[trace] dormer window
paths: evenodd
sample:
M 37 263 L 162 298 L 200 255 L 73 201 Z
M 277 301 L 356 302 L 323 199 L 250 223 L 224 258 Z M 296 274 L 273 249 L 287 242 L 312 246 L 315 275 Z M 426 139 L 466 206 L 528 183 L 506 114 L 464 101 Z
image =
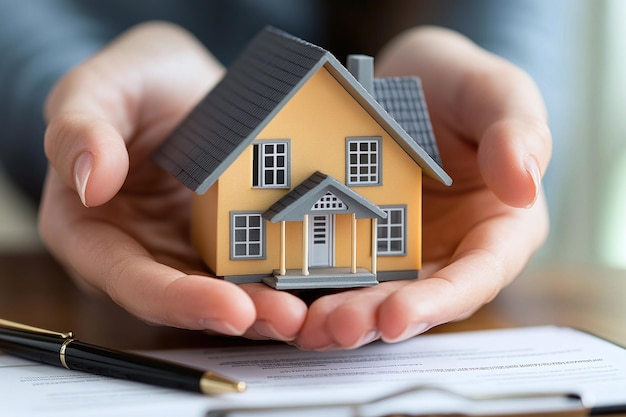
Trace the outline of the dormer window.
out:
M 261 188 L 289 188 L 290 184 L 290 148 L 288 140 L 265 140 L 253 143 L 253 186 Z
M 348 137 L 346 140 L 346 184 L 351 186 L 368 185 L 381 185 L 381 137 Z

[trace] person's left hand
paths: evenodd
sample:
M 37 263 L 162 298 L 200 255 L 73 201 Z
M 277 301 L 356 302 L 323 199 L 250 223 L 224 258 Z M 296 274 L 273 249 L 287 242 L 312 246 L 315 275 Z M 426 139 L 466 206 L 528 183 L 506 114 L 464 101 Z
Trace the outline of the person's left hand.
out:
M 410 31 L 398 37 L 377 60 L 378 76 L 419 75 L 422 81 L 444 167 L 455 183 L 449 188 L 428 179 L 424 179 L 423 214 L 423 265 L 419 280 L 382 283 L 378 286 L 344 292 L 320 298 L 310 306 L 306 321 L 294 343 L 301 347 L 311 349 L 355 348 L 378 338 L 388 342 L 397 342 L 421 333 L 439 324 L 465 318 L 497 295 L 500 290 L 517 276 L 533 253 L 545 239 L 548 229 L 547 209 L 541 187 L 541 174 L 546 171 L 551 152 L 551 139 L 542 98 L 532 80 L 513 65 L 482 50 L 458 34 L 438 28 L 423 28 Z

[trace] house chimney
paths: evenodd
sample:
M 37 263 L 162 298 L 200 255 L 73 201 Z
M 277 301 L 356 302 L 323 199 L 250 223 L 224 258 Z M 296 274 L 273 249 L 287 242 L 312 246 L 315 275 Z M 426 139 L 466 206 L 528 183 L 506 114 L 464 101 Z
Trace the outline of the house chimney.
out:
M 349 55 L 347 61 L 347 69 L 366 90 L 371 94 L 373 94 L 373 84 L 374 72 L 373 57 L 365 55 Z

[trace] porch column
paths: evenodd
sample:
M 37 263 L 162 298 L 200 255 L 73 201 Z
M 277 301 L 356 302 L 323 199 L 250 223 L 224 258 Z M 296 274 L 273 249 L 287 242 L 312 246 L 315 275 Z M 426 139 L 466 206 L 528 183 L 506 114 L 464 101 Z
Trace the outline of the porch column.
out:
M 303 239 L 302 270 L 302 275 L 307 276 L 309 275 L 308 254 L 309 250 L 308 245 L 309 247 L 309 215 L 305 213 L 303 220 Z
M 373 216 L 371 225 L 372 227 L 371 236 L 372 234 L 371 251 L 371 273 L 376 275 L 377 271 L 377 218 Z
M 356 242 L 357 244 L 357 229 L 356 214 L 352 212 L 351 230 L 352 234 L 351 245 L 351 273 L 356 273 L 357 269 L 356 265 L 357 259 Z
M 280 224 L 281 229 L 280 230 L 280 273 L 279 271 L 280 276 L 284 276 L 286 273 L 286 233 L 285 228 L 286 230 L 286 225 L 285 221 L 281 221 Z

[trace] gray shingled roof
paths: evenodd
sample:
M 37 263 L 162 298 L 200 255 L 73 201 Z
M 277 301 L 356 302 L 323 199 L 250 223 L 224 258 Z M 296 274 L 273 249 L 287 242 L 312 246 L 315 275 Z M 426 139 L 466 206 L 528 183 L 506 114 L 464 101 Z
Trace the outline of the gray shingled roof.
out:
M 157 152 L 156 161 L 192 190 L 207 189 L 201 185 L 214 173 L 221 174 L 220 165 L 230 160 L 238 147 L 247 145 L 246 140 L 275 112 L 282 101 L 294 92 L 294 87 L 303 81 L 310 70 L 318 65 L 321 57 L 328 52 L 319 47 L 274 30 L 265 30 L 256 36 L 229 69 L 227 75 L 196 107 Z
M 326 192 L 330 191 L 349 207 L 351 213 L 355 213 L 357 218 L 378 218 L 382 219 L 386 218 L 386 213 L 375 204 L 332 177 L 319 171 L 317 171 L 281 198 L 262 214 L 264 218 L 273 222 L 282 221 L 291 221 L 302 220 L 303 216 L 311 212 L 311 208 Z M 326 211 L 319 211 L 320 214 Z
M 397 123 L 362 87 L 346 69 L 327 51 L 317 46 L 272 28 L 267 28 L 258 34 L 229 69 L 226 75 L 155 152 L 154 160 L 191 189 L 199 193 L 205 192 L 256 137 L 263 128 L 295 93 L 320 67 L 325 66 L 335 77 L 422 168 L 426 174 L 448 184 L 452 181 L 434 159 L 439 157 L 432 137 L 411 137 L 408 130 L 418 134 L 421 130 L 406 126 L 404 130 L 399 124 L 404 119 L 401 112 L 396 112 L 400 119 Z M 398 108 L 403 101 L 397 93 L 398 86 L 395 82 L 376 84 L 382 101 L 390 110 Z M 429 155 L 420 145 L 423 140 L 433 154 Z M 421 100 L 417 105 L 425 110 L 425 103 Z M 424 123 L 429 119 L 421 118 Z
M 422 90 L 420 78 L 414 77 L 390 77 L 373 79 L 373 94 L 375 99 L 398 123 L 438 164 L 442 165 L 439 154 Z

